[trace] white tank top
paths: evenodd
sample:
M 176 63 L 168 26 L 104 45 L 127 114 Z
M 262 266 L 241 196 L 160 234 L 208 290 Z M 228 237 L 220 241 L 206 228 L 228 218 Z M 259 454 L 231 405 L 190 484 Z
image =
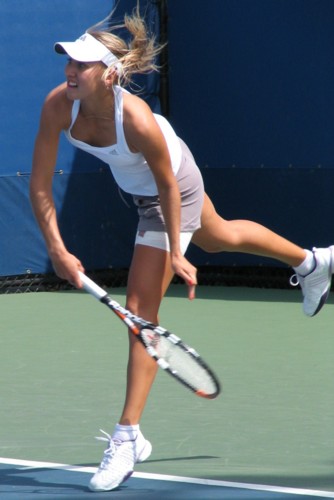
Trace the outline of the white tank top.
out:
M 108 164 L 115 179 L 121 189 L 133 195 L 148 196 L 156 196 L 158 192 L 154 177 L 142 153 L 134 153 L 130 151 L 125 138 L 123 126 L 123 93 L 128 91 L 118 86 L 114 86 L 115 104 L 115 119 L 117 143 L 113 145 L 105 147 L 95 147 L 72 137 L 71 130 L 76 119 L 80 108 L 80 100 L 74 100 L 72 108 L 72 120 L 69 129 L 64 131 L 67 138 L 71 144 L 95 156 L 104 162 Z M 182 154 L 180 142 L 172 127 L 166 119 L 160 115 L 153 114 L 165 138 L 169 152 L 174 175 L 176 175 L 181 164 Z

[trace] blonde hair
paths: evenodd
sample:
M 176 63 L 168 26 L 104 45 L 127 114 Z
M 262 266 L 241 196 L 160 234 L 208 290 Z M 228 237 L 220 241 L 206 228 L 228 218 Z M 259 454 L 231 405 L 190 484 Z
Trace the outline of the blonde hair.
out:
M 110 73 L 111 69 L 118 66 L 119 83 L 123 85 L 129 85 L 132 81 L 132 76 L 139 73 L 142 74 L 160 70 L 156 63 L 156 59 L 164 46 L 156 43 L 156 37 L 149 34 L 145 21 L 140 15 L 138 4 L 132 15 L 124 15 L 124 22 L 113 26 L 105 30 L 99 29 L 111 18 L 109 17 L 88 29 L 87 32 L 108 48 L 118 59 L 120 64 L 114 64 L 105 71 L 103 75 L 104 81 Z M 130 33 L 131 39 L 127 42 L 122 38 L 114 33 L 117 30 L 124 30 L 124 28 Z

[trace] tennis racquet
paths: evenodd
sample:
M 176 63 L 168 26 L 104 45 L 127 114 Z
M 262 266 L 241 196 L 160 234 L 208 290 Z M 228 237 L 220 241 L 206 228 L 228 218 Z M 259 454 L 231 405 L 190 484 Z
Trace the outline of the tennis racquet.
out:
M 143 344 L 147 352 L 157 363 L 160 367 L 197 395 L 201 397 L 212 399 L 218 396 L 220 392 L 220 384 L 213 372 L 194 349 L 182 342 L 182 340 L 172 333 L 161 327 L 145 320 L 135 315 L 123 307 L 109 296 L 106 291 L 100 287 L 83 273 L 79 272 L 80 278 L 83 284 L 85 290 L 111 309 L 126 325 L 129 329 Z

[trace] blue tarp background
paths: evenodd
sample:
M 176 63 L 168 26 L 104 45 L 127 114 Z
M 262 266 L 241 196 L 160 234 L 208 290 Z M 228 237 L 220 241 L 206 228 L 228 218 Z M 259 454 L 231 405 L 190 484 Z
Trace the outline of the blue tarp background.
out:
M 0 276 L 30 273 L 40 273 L 52 271 L 43 241 L 31 210 L 28 193 L 33 147 L 43 101 L 49 91 L 64 80 L 64 69 L 66 58 L 56 54 L 52 47 L 57 40 L 71 40 L 78 37 L 89 27 L 107 16 L 115 6 L 115 0 L 100 0 L 96 3 L 89 0 L 30 0 L 3 0 L 0 4 L 0 56 L 2 69 L 0 83 L 0 109 L 1 113 L 0 130 L 1 164 L 0 162 Z M 134 234 L 136 224 L 136 213 L 131 200 L 125 196 L 128 207 L 121 198 L 108 168 L 97 160 L 83 152 L 76 150 L 62 137 L 54 179 L 54 197 L 58 209 L 60 226 L 67 246 L 83 260 L 87 269 L 129 266 L 132 251 Z M 147 77 L 138 79 L 137 83 L 144 86 L 143 96 L 155 111 L 160 112 L 158 75 L 152 74 Z M 156 5 L 144 2 L 143 11 L 150 29 L 158 34 L 159 26 Z M 133 0 L 121 0 L 115 12 L 115 19 L 122 20 L 125 12 L 130 12 L 137 3 Z
M 178 134 L 189 144 L 201 168 L 207 189 L 219 212 L 227 218 L 249 218 L 265 224 L 305 247 L 333 244 L 332 230 L 334 165 L 334 92 L 334 2 L 330 0 L 200 0 L 168 0 L 169 117 Z M 0 276 L 51 271 L 42 239 L 30 209 L 28 190 L 34 139 L 37 131 L 41 106 L 47 93 L 64 79 L 64 57 L 54 54 L 53 45 L 55 41 L 75 38 L 110 12 L 114 5 L 114 0 L 29 0 L 2 0 L 0 4 L 0 59 L 1 63 L 0 92 Z M 137 215 L 129 198 L 130 208 L 125 205 L 106 166 L 81 152 L 77 152 L 62 139 L 55 175 L 54 190 L 61 225 L 67 246 L 82 259 L 87 269 L 129 266 Z M 265 265 L 268 260 L 234 254 L 207 255 L 191 247 L 190 256 L 196 265 Z M 159 33 L 158 1 L 140 0 L 151 31 Z M 145 82 L 146 98 L 155 110 L 159 110 L 158 100 L 159 78 L 152 74 Z M 120 18 L 136 4 L 136 0 L 119 0 L 116 14 Z
M 334 168 L 333 114 L 334 104 L 334 64 L 334 2 L 329 0 L 211 0 L 207 2 L 187 0 L 169 0 L 169 36 L 171 120 L 191 147 L 201 167 L 218 168 L 302 168 Z

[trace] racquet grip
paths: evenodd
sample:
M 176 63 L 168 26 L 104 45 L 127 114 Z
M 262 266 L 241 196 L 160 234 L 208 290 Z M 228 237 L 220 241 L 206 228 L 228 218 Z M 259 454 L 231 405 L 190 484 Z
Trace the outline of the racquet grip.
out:
M 107 295 L 106 291 L 104 290 L 100 287 L 93 281 L 84 274 L 83 273 L 79 271 L 79 276 L 81 281 L 82 281 L 84 289 L 89 293 L 99 300 L 100 300 Z

